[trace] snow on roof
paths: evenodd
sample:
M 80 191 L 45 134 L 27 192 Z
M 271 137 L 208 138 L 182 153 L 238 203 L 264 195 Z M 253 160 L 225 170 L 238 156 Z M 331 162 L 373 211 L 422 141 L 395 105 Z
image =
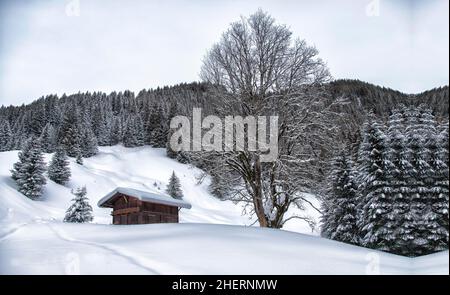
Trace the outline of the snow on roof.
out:
M 185 201 L 172 198 L 171 196 L 145 191 L 141 191 L 133 188 L 117 187 L 116 189 L 109 193 L 101 199 L 99 200 L 98 205 L 100 207 L 109 207 L 105 204 L 118 193 L 134 197 L 142 201 L 144 201 L 173 206 L 189 209 L 191 208 L 191 204 Z

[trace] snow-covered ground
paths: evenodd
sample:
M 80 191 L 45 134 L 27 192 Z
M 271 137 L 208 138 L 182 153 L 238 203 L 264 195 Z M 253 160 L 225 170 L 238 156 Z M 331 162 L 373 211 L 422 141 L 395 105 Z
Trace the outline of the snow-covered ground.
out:
M 48 180 L 42 201 L 32 201 L 18 193 L 9 171 L 17 158 L 17 152 L 0 152 L 0 274 L 228 274 L 397 274 L 434 273 L 449 274 L 448 251 L 424 257 L 413 259 L 370 250 L 320 238 L 305 224 L 299 221 L 289 223 L 283 231 L 246 226 L 254 222 L 241 214 L 242 209 L 229 201 L 223 202 L 208 194 L 206 183 L 198 185 L 195 177 L 199 171 L 165 157 L 163 150 L 146 147 L 129 149 L 119 146 L 102 148 L 97 156 L 85 160 L 83 167 L 71 161 L 72 179 L 65 187 Z M 110 209 L 103 209 L 96 206 L 99 199 L 118 186 L 154 191 L 163 190 L 173 170 L 180 178 L 186 200 L 192 204 L 192 210 L 182 209 L 180 213 L 181 224 L 167 224 L 111 226 Z M 94 208 L 94 224 L 66 224 L 61 221 L 72 197 L 69 189 L 86 185 L 90 201 Z M 316 212 L 310 208 L 306 214 L 318 217 Z
M 0 240 L 0 274 L 422 274 L 448 274 L 448 252 L 412 259 L 339 243 L 314 236 L 284 231 L 248 227 L 204 224 L 166 224 L 123 226 L 115 226 L 88 224 L 80 225 L 41 221 L 23 225 Z

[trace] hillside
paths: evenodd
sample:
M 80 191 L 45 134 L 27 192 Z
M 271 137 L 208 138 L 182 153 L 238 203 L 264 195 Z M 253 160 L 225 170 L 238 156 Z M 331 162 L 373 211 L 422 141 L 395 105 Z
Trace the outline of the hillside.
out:
M 70 192 L 71 189 L 86 185 L 90 202 L 94 209 L 94 223 L 111 224 L 110 210 L 96 207 L 98 200 L 118 186 L 135 188 L 149 191 L 164 192 L 168 180 L 173 170 L 179 177 L 186 200 L 192 204 L 192 209 L 188 210 L 182 209 L 180 213 L 180 222 L 187 222 L 247 225 L 255 222 L 248 217 L 242 215 L 242 208 L 229 201 L 221 201 L 209 194 L 208 189 L 209 179 L 198 185 L 196 177 L 201 171 L 191 166 L 179 163 L 166 157 L 164 149 L 156 149 L 148 147 L 126 148 L 119 145 L 111 147 L 101 147 L 97 155 L 84 160 L 84 165 L 77 165 L 73 158 L 70 163 L 72 174 L 70 182 L 64 187 L 49 180 L 45 188 L 41 201 L 32 202 L 16 190 L 16 186 L 10 175 L 10 170 L 17 159 L 17 151 L 4 152 L 0 153 L 0 195 L 5 196 L 0 203 L 0 221 L 10 215 L 8 224 L 26 222 L 32 219 L 51 220 L 62 220 L 73 196 Z M 310 226 L 300 221 L 294 219 L 285 229 L 307 233 L 311 232 Z M 309 208 L 307 214 L 318 218 L 317 212 Z M 50 161 L 51 154 L 45 154 L 46 162 Z
M 0 153 L 0 160 L 2 164 L 0 172 L 1 181 L 0 186 L 0 192 L 2 196 L 10 196 L 0 203 L 0 216 L 14 215 L 13 221 L 25 222 L 31 217 L 47 220 L 49 219 L 62 220 L 73 196 L 69 191 L 73 188 L 86 185 L 90 202 L 94 209 L 94 223 L 110 224 L 111 220 L 110 210 L 97 207 L 98 200 L 116 187 L 120 186 L 152 191 L 164 191 L 168 180 L 173 170 L 177 173 L 181 181 L 186 200 L 193 204 L 193 208 L 189 210 L 181 210 L 181 222 L 194 222 L 236 224 L 244 225 L 249 222 L 231 202 L 222 202 L 208 194 L 206 184 L 196 185 L 195 177 L 197 170 L 167 158 L 163 149 L 155 149 L 144 147 L 128 149 L 121 146 L 101 148 L 99 154 L 84 161 L 83 166 L 77 164 L 71 159 L 72 178 L 66 186 L 59 185 L 49 180 L 47 184 L 41 201 L 32 202 L 16 191 L 14 182 L 10 177 L 9 170 L 17 159 L 17 151 Z M 50 161 L 50 154 L 46 154 L 46 163 Z
M 121 146 L 101 147 L 98 155 L 85 160 L 84 167 L 71 161 L 72 179 L 66 187 L 48 181 L 42 201 L 31 201 L 16 191 L 15 184 L 10 177 L 9 169 L 17 158 L 17 151 L 0 153 L 0 258 L 0 274 L 62 274 L 67 273 L 96 274 L 268 274 L 329 274 L 336 273 L 361 274 L 378 272 L 386 274 L 431 273 L 448 273 L 448 252 L 422 257 L 416 260 L 344 244 L 310 235 L 289 232 L 311 233 L 310 227 L 303 223 L 293 221 L 282 231 L 243 226 L 254 222 L 241 214 L 241 208 L 228 201 L 221 201 L 211 196 L 207 190 L 207 183 L 197 185 L 195 177 L 197 169 L 177 162 L 166 157 L 164 150 L 142 147 L 129 149 Z M 172 170 L 179 175 L 186 200 L 192 204 L 192 210 L 182 209 L 180 213 L 181 224 L 118 226 L 109 225 L 111 221 L 110 210 L 96 207 L 97 201 L 116 186 L 126 186 L 148 190 L 163 190 Z M 73 225 L 60 222 L 72 196 L 69 189 L 83 185 L 87 186 L 89 199 L 94 208 L 94 224 Z M 309 208 L 305 214 L 315 215 L 315 211 Z M 51 155 L 46 155 L 47 162 Z

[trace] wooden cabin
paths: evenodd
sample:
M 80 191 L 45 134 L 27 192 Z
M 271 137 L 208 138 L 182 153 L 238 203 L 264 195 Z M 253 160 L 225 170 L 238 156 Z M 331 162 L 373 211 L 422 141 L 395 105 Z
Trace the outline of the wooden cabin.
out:
M 179 210 L 182 208 L 190 209 L 191 205 L 185 201 L 176 199 L 166 195 L 156 193 L 137 190 L 135 189 L 119 187 L 102 198 L 98 203 L 98 207 L 109 208 L 113 208 L 112 215 L 113 218 L 112 223 L 115 225 L 140 224 L 169 223 L 179 223 Z

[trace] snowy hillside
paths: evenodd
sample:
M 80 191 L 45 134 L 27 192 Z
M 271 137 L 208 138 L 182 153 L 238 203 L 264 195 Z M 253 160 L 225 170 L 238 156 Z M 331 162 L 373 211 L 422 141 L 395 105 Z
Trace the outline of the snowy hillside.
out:
M 71 165 L 72 176 L 70 181 L 65 187 L 48 180 L 42 200 L 33 202 L 16 191 L 15 183 L 10 177 L 9 170 L 17 159 L 17 151 L 0 153 L 0 160 L 2 164 L 0 170 L 0 192 L 2 196 L 9 196 L 0 202 L 0 216 L 14 215 L 13 221 L 32 218 L 62 220 L 73 196 L 70 192 L 71 188 L 86 185 L 90 202 L 94 209 L 94 223 L 110 224 L 111 220 L 111 210 L 97 207 L 98 200 L 118 186 L 135 188 L 150 191 L 164 191 L 168 180 L 173 170 L 177 173 L 181 181 L 186 200 L 193 204 L 193 208 L 189 210 L 181 210 L 181 222 L 225 223 L 223 224 L 244 224 L 249 222 L 231 202 L 222 202 L 208 194 L 206 184 L 196 185 L 196 170 L 165 157 L 163 149 L 154 149 L 147 147 L 129 149 L 121 146 L 100 148 L 100 154 L 85 160 L 83 166 L 76 164 L 72 158 Z M 46 155 L 46 161 L 48 164 L 51 155 Z
M 145 147 L 128 149 L 121 146 L 100 148 L 99 154 L 84 161 L 83 167 L 71 161 L 72 179 L 65 187 L 48 180 L 42 201 L 32 201 L 17 192 L 15 182 L 11 179 L 9 170 L 17 159 L 17 152 L 0 152 L 0 274 L 62 274 L 67 273 L 96 274 L 329 274 L 337 273 L 348 274 L 390 273 L 395 274 L 426 273 L 448 273 L 448 252 L 412 259 L 352 246 L 320 238 L 316 236 L 245 226 L 254 222 L 241 214 L 241 208 L 228 201 L 224 202 L 212 197 L 207 191 L 206 183 L 198 185 L 195 178 L 198 170 L 169 159 L 164 154 L 164 150 Z M 162 192 L 173 170 L 179 176 L 186 200 L 192 204 L 192 209 L 179 211 L 182 224 L 111 226 L 110 210 L 96 207 L 97 201 L 117 186 Z M 94 224 L 66 224 L 61 222 L 72 197 L 69 189 L 86 185 L 90 201 L 94 209 Z M 312 233 L 307 224 L 291 222 L 285 229 L 305 233 Z M 306 213 L 318 217 L 312 208 Z M 49 162 L 50 155 L 46 155 L 46 161 Z
M 180 210 L 180 221 L 184 222 L 247 225 L 254 223 L 246 216 L 242 216 L 242 209 L 229 201 L 221 201 L 209 194 L 206 182 L 198 185 L 196 180 L 199 170 L 177 162 L 166 157 L 164 149 L 154 149 L 149 147 L 127 148 L 119 146 L 101 147 L 98 155 L 84 160 L 84 166 L 76 164 L 72 158 L 70 165 L 72 173 L 71 181 L 64 187 L 48 180 L 42 200 L 33 202 L 17 192 L 15 183 L 11 178 L 10 170 L 17 159 L 17 151 L 0 153 L 0 194 L 2 198 L 0 202 L 0 219 L 9 218 L 10 223 L 27 221 L 31 219 L 49 219 L 62 220 L 73 196 L 70 192 L 71 188 L 86 185 L 89 199 L 94 209 L 94 223 L 111 224 L 111 210 L 97 207 L 98 200 L 117 187 L 129 187 L 149 191 L 163 192 L 171 174 L 174 170 L 180 179 L 186 202 L 192 203 L 192 209 L 188 210 L 184 209 Z M 295 220 L 287 224 L 286 229 L 306 233 L 311 233 L 310 227 L 302 221 Z M 317 212 L 311 209 L 307 214 L 318 217 Z M 46 162 L 49 163 L 51 155 L 46 154 Z

